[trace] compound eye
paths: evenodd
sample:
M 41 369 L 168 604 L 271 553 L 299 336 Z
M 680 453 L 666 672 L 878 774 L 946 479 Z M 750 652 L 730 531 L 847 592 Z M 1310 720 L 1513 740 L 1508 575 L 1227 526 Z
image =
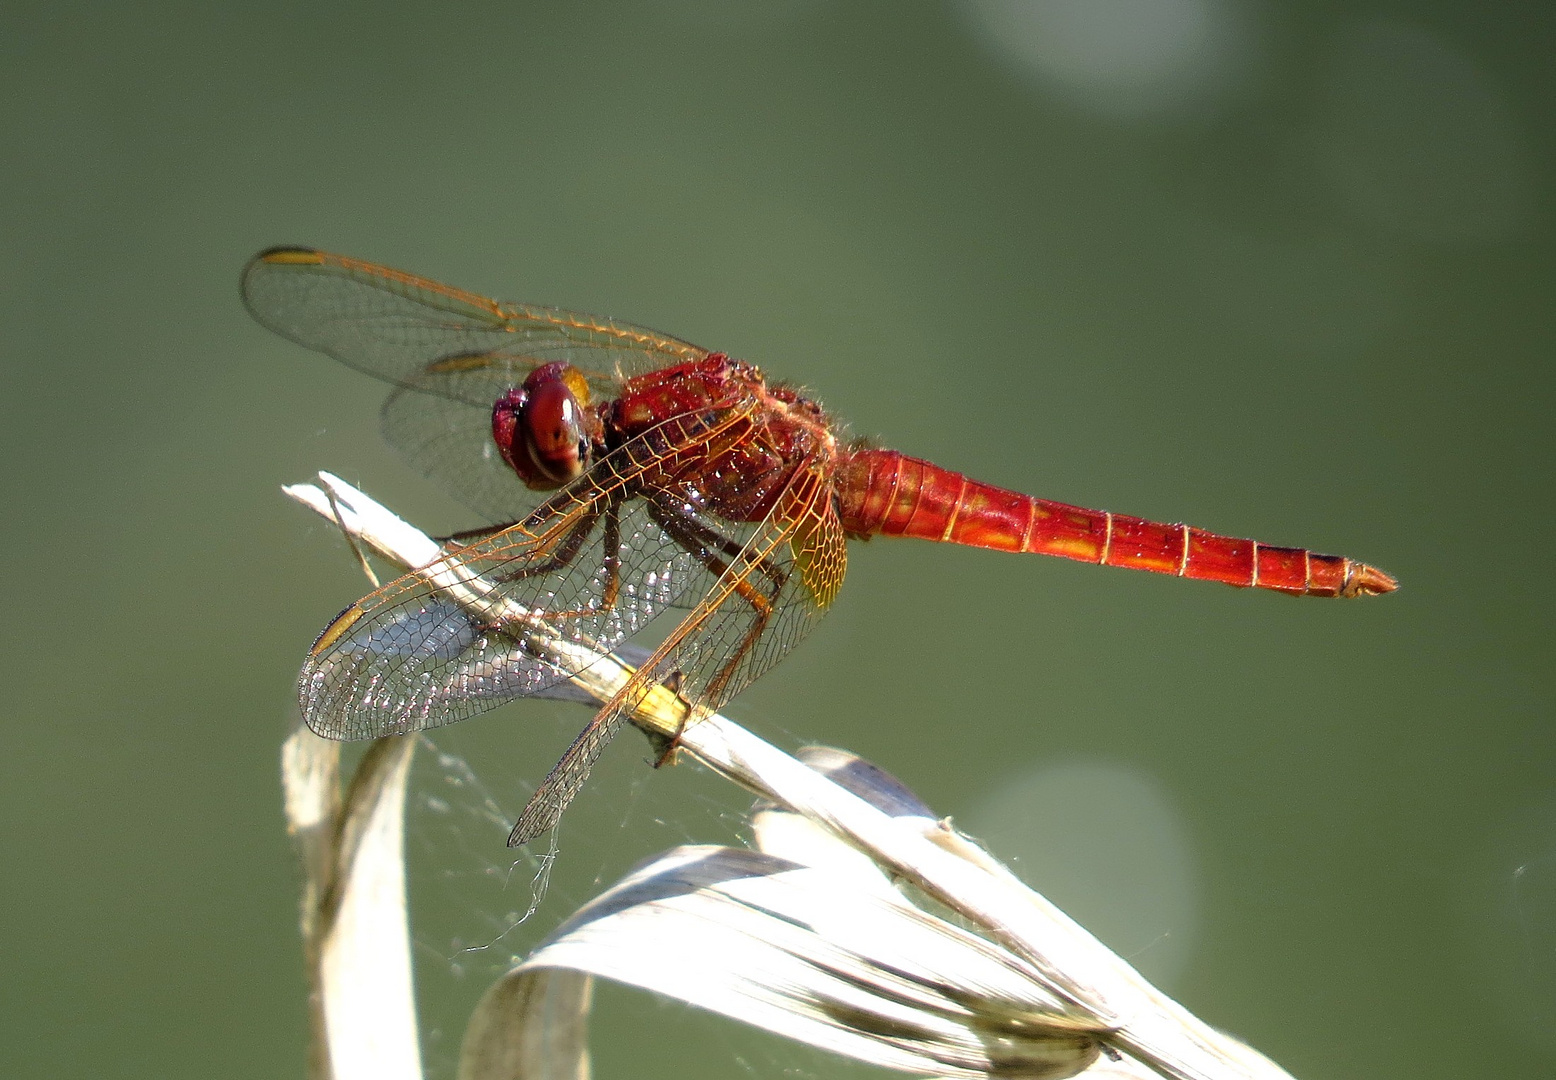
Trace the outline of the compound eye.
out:
M 587 469 L 589 443 L 586 432 L 587 420 L 584 410 L 569 385 L 560 377 L 538 379 L 532 378 L 525 383 L 529 393 L 520 420 L 529 455 L 539 471 L 552 487 L 559 487 L 577 478 Z
M 554 490 L 577 478 L 589 467 L 592 448 L 604 437 L 600 418 L 588 410 L 589 386 L 581 373 L 564 362 L 552 362 L 533 369 L 521 387 L 509 388 L 494 402 L 491 419 L 493 439 L 506 464 L 533 490 Z
M 503 459 L 525 484 L 533 489 L 544 489 L 547 482 L 531 453 L 524 431 L 525 419 L 529 398 L 529 390 L 522 388 L 509 388 L 497 399 L 492 408 L 491 425 L 493 439 Z

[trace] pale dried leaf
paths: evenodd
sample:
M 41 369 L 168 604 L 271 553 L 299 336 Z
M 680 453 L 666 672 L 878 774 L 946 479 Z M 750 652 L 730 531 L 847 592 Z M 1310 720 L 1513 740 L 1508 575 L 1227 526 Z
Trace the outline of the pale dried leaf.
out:
M 590 1068 L 587 1039 L 592 986 L 591 976 L 558 967 L 510 971 L 487 990 L 471 1019 L 462 1045 L 458 1080 L 589 1080 Z
M 282 781 L 288 830 L 296 842 L 303 875 L 299 914 L 303 954 L 309 989 L 309 1027 L 308 1076 L 313 1080 L 331 1080 L 319 960 L 326 899 L 333 889 L 340 808 L 339 768 L 340 746 L 314 735 L 306 727 L 298 726 L 282 748 Z
M 1044 1030 L 1106 1032 L 1105 1043 L 1175 1080 L 1280 1080 L 1288 1075 L 1248 1047 L 1209 1027 L 1158 990 L 1071 919 L 943 823 L 927 830 L 893 818 L 719 716 L 687 725 L 678 744 L 721 774 L 807 818 L 869 856 L 894 880 L 907 882 L 989 936 L 981 941 L 1036 985 Z M 579 952 L 577 968 L 696 1001 L 698 997 L 662 987 L 636 960 L 613 961 L 611 948 L 589 947 L 591 935 L 622 955 L 636 942 L 644 955 L 682 945 L 653 920 L 678 919 L 699 939 L 726 933 L 724 954 L 689 966 L 683 948 L 658 955 L 657 971 L 696 990 L 682 970 L 692 966 L 707 986 L 748 989 L 751 1011 L 767 1011 L 762 1025 L 776 1031 L 833 1024 L 818 1038 L 794 1035 L 822 1045 L 875 1040 L 897 1052 L 932 1058 L 936 1055 L 901 1049 L 901 1032 L 918 1033 L 924 1016 L 947 1017 L 913 998 L 925 985 L 911 980 L 891 983 L 888 1003 L 873 1002 L 860 1013 L 817 1016 L 793 1008 L 797 999 L 787 991 L 811 985 L 792 970 L 777 992 L 759 989 L 767 983 L 718 967 L 739 966 L 754 958 L 819 970 L 796 940 L 769 946 L 750 918 L 730 909 L 761 909 L 767 899 L 736 896 L 739 890 L 688 879 L 678 883 L 679 911 L 673 895 L 643 897 L 645 910 L 663 909 L 645 920 L 629 906 L 614 912 L 597 901 L 585 911 L 594 924 L 575 926 L 544 950 L 549 959 L 566 963 L 568 948 Z M 420 565 L 427 538 L 327 473 L 320 478 L 338 500 L 355 502 L 341 524 L 386 556 L 407 566 Z M 429 580 L 453 600 L 481 613 L 502 605 L 490 581 L 429 571 Z M 597 657 L 576 684 L 597 701 L 618 689 L 627 669 L 609 658 Z M 656 687 L 657 702 L 634 721 L 673 735 L 683 715 L 673 695 Z M 853 983 L 870 960 L 815 935 L 848 974 L 847 989 L 868 994 Z M 1003 1046 L 975 1047 L 1001 1075 L 1009 1072 Z M 288 491 L 334 521 L 329 497 Z M 980 1023 L 1006 1023 L 1010 1015 L 997 1008 L 978 1014 Z M 730 1015 L 731 990 L 707 1005 Z M 632 879 L 608 894 L 619 904 Z M 920 1069 L 940 1075 L 971 1075 L 942 1068 Z M 1056 1076 L 1054 1060 L 1034 1066 Z M 1133 1063 L 1124 1062 L 1114 1072 L 1130 1076 Z
M 888 1068 L 928 1075 L 979 1077 L 995 1071 L 1033 1077 L 1071 1076 L 1095 1058 L 1100 1044 L 1087 1019 L 1050 994 L 1016 958 L 992 943 L 879 892 L 862 892 L 848 879 L 755 852 L 728 848 L 681 848 L 665 854 L 584 908 L 517 970 L 560 966 L 648 989 L 816 1046 Z
M 319 964 L 327 1043 L 334 1080 L 421 1080 L 417 1019 L 415 1011 L 403 857 L 403 820 L 407 777 L 416 739 L 396 738 L 374 742 L 358 767 L 345 800 L 333 887 L 329 896 Z

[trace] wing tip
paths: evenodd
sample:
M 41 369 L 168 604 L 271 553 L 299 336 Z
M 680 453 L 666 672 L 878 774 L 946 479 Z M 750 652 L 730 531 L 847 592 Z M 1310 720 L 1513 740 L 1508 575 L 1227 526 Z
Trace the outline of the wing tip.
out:
M 277 245 L 265 249 L 256 254 L 251 261 L 251 265 L 263 264 L 276 265 L 321 265 L 325 259 L 325 254 L 319 250 L 299 245 Z
M 315 249 L 294 245 L 281 245 L 267 248 L 254 255 L 245 266 L 240 276 L 240 295 L 247 310 L 262 325 L 286 336 L 291 336 L 275 319 L 274 312 L 269 310 L 272 305 L 263 296 L 264 288 L 259 282 L 260 272 L 272 267 L 322 266 L 326 259 L 326 254 Z
M 531 807 L 527 807 L 513 827 L 507 841 L 507 847 L 512 848 L 522 847 L 553 828 L 556 823 L 556 816 L 533 811 Z

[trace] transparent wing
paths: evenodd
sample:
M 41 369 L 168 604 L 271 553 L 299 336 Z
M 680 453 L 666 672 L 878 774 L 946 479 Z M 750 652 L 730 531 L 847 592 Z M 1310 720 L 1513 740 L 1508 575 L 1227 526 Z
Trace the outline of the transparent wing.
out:
M 383 405 L 379 419 L 383 437 L 410 465 L 438 484 L 490 524 L 513 523 L 527 516 L 549 493 L 536 492 L 525 485 L 501 457 L 492 434 L 491 407 L 501 389 L 484 406 L 476 407 L 454 396 L 421 394 L 405 387 L 394 389 Z
M 561 662 L 548 640 L 575 646 L 579 656 L 607 651 L 643 628 L 683 594 L 706 592 L 716 574 L 660 522 L 654 478 L 697 461 L 704 441 L 749 421 L 750 404 L 710 421 L 685 416 L 662 424 L 601 459 L 592 470 L 513 527 L 454 550 L 430 566 L 389 583 L 348 608 L 319 636 L 298 678 L 303 719 L 317 734 L 336 739 L 365 739 L 422 730 L 462 720 L 518 696 L 532 694 L 582 669 L 589 661 Z
M 846 539 L 832 502 L 830 481 L 818 462 L 797 472 L 765 521 L 731 555 L 726 544 L 705 537 L 695 548 L 701 562 L 718 573 L 710 589 L 613 699 L 600 710 L 537 789 L 509 837 L 510 847 L 526 843 L 553 828 L 582 785 L 600 754 L 650 687 L 671 681 L 693 709 L 693 718 L 716 710 L 774 664 L 811 630 L 836 596 L 846 569 Z M 685 526 L 671 521 L 666 528 L 685 542 Z
M 275 248 L 257 255 L 242 272 L 241 288 L 246 307 L 263 326 L 381 379 L 489 407 L 496 396 L 489 387 L 517 385 L 534 366 L 555 360 L 568 361 L 584 373 L 599 394 L 610 395 L 623 378 L 666 365 L 705 357 L 708 352 L 678 339 L 613 319 L 540 306 L 499 302 L 372 263 L 304 248 Z M 443 377 L 432 382 L 418 382 L 430 369 Z

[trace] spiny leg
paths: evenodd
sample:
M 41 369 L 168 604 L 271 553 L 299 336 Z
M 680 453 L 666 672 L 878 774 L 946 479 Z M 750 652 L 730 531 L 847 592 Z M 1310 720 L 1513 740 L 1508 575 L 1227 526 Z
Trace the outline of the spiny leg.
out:
M 720 668 L 708 685 L 706 694 L 716 700 L 733 677 L 741 661 L 757 643 L 772 617 L 776 600 L 788 578 L 788 573 L 764 558 L 755 563 L 772 585 L 771 595 L 765 594 L 743 577 L 733 583 L 733 591 L 752 607 L 754 614 L 753 622 L 735 652 Z M 650 514 L 666 533 L 719 578 L 729 572 L 730 564 L 707 550 L 706 544 L 714 544 L 733 560 L 744 550 L 740 545 L 708 528 L 692 522 L 650 500 Z M 664 750 L 656 765 L 662 765 L 672 757 L 688 717 L 683 717 L 680 728 Z M 679 688 L 681 672 L 673 672 L 666 685 L 674 678 Z
M 595 526 L 603 516 L 602 562 L 607 574 L 600 601 L 586 608 L 543 612 L 544 617 L 566 619 L 599 614 L 613 610 L 619 598 L 621 557 L 620 507 L 626 496 L 622 491 L 611 494 L 604 508 L 592 511 L 576 524 L 547 562 L 538 566 L 525 568 L 501 580 L 517 580 L 564 568 L 575 560 Z
M 484 526 L 457 532 L 434 538 L 441 545 L 453 545 L 457 547 L 463 547 L 472 542 L 480 540 L 511 528 L 519 523 L 515 521 L 496 525 Z
M 732 561 L 744 552 L 743 546 L 705 526 L 688 520 L 650 498 L 649 512 L 652 519 L 685 550 L 696 558 L 718 578 L 729 572 L 730 564 L 707 550 L 708 543 L 716 546 Z M 761 615 L 770 615 L 773 603 L 787 581 L 789 573 L 764 558 L 754 563 L 772 585 L 771 595 L 765 595 L 743 577 L 733 583 L 734 591 L 749 603 Z
M 603 562 L 607 569 L 607 580 L 599 603 L 585 609 L 535 612 L 537 616 L 549 619 L 578 618 L 612 610 L 617 602 L 620 590 L 620 535 L 619 508 L 624 496 L 618 493 L 612 497 L 603 509 L 597 509 L 586 514 L 568 530 L 562 541 L 543 562 L 511 571 L 492 575 L 498 582 L 509 583 L 565 569 L 575 561 L 602 516 L 605 521 L 602 540 L 604 549 Z M 481 629 L 512 635 L 503 625 L 492 625 Z
M 620 589 L 621 546 L 620 509 L 624 496 L 618 496 L 610 501 L 604 512 L 604 525 L 602 538 L 603 562 L 607 576 L 602 598 L 602 610 L 612 610 L 616 604 Z
M 603 511 L 596 509 L 585 514 L 567 531 L 560 544 L 554 547 L 548 559 L 540 563 L 494 574 L 495 579 L 502 582 L 515 581 L 550 573 L 563 569 L 570 565 L 577 556 L 602 515 Z
M 683 548 L 706 563 L 707 551 L 694 548 L 694 544 L 710 546 L 720 551 L 730 560 L 739 557 L 744 549 L 742 545 L 713 529 L 683 515 L 651 497 L 648 501 L 648 511 L 652 520 L 674 538 Z M 788 573 L 764 557 L 757 564 L 757 568 L 774 586 L 774 597 L 787 580 Z

